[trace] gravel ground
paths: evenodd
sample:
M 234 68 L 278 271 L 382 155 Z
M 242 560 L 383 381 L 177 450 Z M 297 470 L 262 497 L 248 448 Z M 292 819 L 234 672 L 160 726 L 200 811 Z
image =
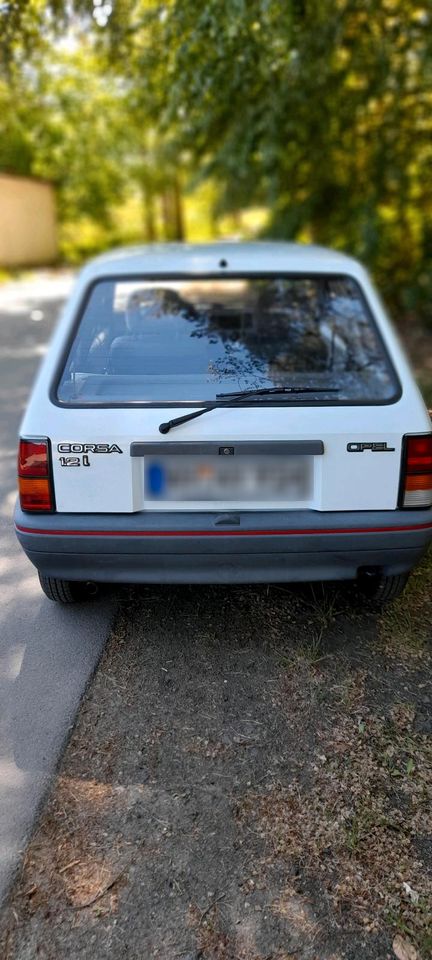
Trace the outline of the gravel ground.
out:
M 431 613 L 430 570 L 426 562 L 415 576 L 406 600 L 392 605 L 384 616 L 364 610 L 353 589 L 312 587 L 154 587 L 122 593 L 117 622 L 100 667 L 82 707 L 52 793 L 26 855 L 22 875 L 6 907 L 0 931 L 0 954 L 4 960 L 151 960 L 383 960 L 398 955 L 404 960 L 427 959 L 432 949 L 429 905 L 432 889 Z

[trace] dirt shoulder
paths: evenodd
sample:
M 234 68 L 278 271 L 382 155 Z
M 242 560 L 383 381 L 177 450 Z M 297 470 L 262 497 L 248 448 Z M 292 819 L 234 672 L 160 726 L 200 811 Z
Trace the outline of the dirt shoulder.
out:
M 406 957 L 429 957 L 432 949 L 429 906 L 432 892 L 432 731 L 430 565 L 415 573 L 407 598 L 392 605 L 383 617 L 365 611 L 353 590 L 313 587 L 153 587 L 123 596 L 117 624 L 66 751 L 57 782 L 26 855 L 22 875 L 5 910 L 0 935 L 0 954 L 4 960 L 74 960 L 148 960 L 379 960 L 394 956 L 392 944 L 396 935 L 417 950 Z

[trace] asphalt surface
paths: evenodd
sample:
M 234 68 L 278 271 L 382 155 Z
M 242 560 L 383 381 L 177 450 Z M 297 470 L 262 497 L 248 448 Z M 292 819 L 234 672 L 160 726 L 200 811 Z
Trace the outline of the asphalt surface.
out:
M 55 771 L 59 756 L 75 717 L 82 695 L 102 652 L 113 611 L 112 605 L 105 601 L 84 607 L 63 608 L 46 599 L 40 589 L 36 572 L 20 549 L 15 537 L 11 519 L 16 495 L 16 448 L 19 425 L 38 365 L 44 353 L 59 312 L 72 284 L 71 274 L 37 273 L 27 280 L 0 286 L 0 903 L 7 892 L 18 866 L 37 813 Z

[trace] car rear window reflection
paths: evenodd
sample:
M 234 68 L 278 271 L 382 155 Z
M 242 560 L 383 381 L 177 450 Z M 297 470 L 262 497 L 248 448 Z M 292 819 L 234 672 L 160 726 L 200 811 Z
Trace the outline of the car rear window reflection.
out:
M 57 399 L 67 404 L 165 403 L 211 401 L 221 392 L 284 386 L 307 386 L 338 391 L 330 402 L 389 402 L 398 395 L 398 384 L 362 294 L 354 279 L 342 277 L 265 277 L 165 280 L 128 278 L 98 281 L 93 287 L 76 329 L 58 386 Z M 303 398 L 304 403 L 319 402 L 310 396 Z

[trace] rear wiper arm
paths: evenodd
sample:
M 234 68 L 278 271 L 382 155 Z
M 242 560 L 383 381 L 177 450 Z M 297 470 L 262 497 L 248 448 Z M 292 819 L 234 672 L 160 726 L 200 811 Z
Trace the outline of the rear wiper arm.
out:
M 212 410 L 225 405 L 229 405 L 238 400 L 268 395 L 281 394 L 326 393 L 339 393 L 338 388 L 330 388 L 294 387 L 291 386 L 287 387 L 261 388 L 233 393 L 223 393 L 215 395 L 217 400 L 221 397 L 221 402 L 213 403 L 194 412 L 181 416 L 160 424 L 159 429 L 160 433 L 165 434 L 169 432 L 173 427 L 180 425 L 196 418 Z

